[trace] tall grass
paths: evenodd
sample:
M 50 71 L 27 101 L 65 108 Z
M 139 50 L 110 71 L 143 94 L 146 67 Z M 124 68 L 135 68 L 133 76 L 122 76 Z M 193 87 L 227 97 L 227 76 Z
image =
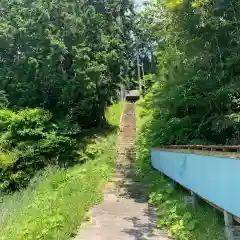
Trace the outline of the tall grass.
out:
M 102 200 L 104 184 L 111 177 L 115 164 L 116 153 L 115 149 L 116 131 L 104 136 L 96 136 L 86 149 L 94 154 L 86 156 L 91 156 L 85 164 L 75 166 L 68 169 L 59 169 L 50 167 L 34 178 L 28 188 L 12 195 L 2 197 L 2 202 L 0 205 L 0 240 L 31 240 L 40 239 L 49 240 L 54 239 L 63 240 L 73 237 L 81 223 L 86 220 L 86 213 L 91 206 Z M 109 109 L 107 119 L 116 125 L 119 125 L 119 121 L 123 104 L 117 104 Z
M 105 116 L 108 122 L 111 126 L 118 127 L 120 122 L 120 119 L 124 103 L 125 102 L 121 101 L 117 103 L 110 106 L 107 111 L 106 110 Z

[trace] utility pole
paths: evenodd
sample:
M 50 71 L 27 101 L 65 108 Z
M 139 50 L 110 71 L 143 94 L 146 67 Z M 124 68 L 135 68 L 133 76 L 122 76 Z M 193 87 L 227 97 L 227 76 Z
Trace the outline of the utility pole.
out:
M 144 66 L 143 61 L 141 65 L 142 75 L 142 79 L 143 79 L 142 83 L 142 87 L 145 86 L 144 77 L 145 73 L 144 70 Z
M 136 41 L 136 46 L 137 50 L 136 48 L 137 66 L 137 77 L 139 85 L 139 90 L 140 98 L 142 98 L 142 84 L 141 77 L 140 66 L 139 51 L 139 43 L 137 39 Z

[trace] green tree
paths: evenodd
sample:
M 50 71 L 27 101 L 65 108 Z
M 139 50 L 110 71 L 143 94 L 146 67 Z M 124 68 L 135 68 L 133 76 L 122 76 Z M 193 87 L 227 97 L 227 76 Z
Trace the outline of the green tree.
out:
M 149 89 L 151 98 L 147 98 L 147 102 L 154 111 L 153 118 L 156 134 L 157 144 L 184 144 L 191 143 L 240 144 L 240 138 L 240 111 L 240 79 L 239 64 L 240 48 L 237 40 L 240 35 L 239 26 L 240 13 L 237 9 L 240 3 L 238 0 L 229 1 L 199 0 L 178 1 L 172 0 L 153 1 L 141 14 L 139 21 L 139 28 L 143 31 L 150 41 L 156 42 L 157 72 L 154 78 L 154 89 Z
M 0 27 L 0 62 L 1 66 L 0 79 L 0 88 L 6 91 L 11 107 L 42 107 L 49 110 L 59 117 L 65 116 L 72 121 L 76 121 L 86 127 L 97 124 L 104 118 L 104 109 L 116 95 L 120 84 L 129 75 L 129 64 L 132 60 L 131 32 L 133 21 L 133 3 L 129 0 L 100 1 L 54 0 L 47 1 L 39 0 L 30 1 L 26 0 L 1 0 Z

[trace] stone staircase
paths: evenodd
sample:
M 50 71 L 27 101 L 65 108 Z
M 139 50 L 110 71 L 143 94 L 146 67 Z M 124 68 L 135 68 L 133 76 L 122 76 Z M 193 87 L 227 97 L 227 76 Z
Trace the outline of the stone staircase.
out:
M 118 156 L 117 163 L 120 164 L 125 164 L 129 163 L 130 160 L 134 158 L 135 154 L 135 147 L 136 127 L 136 117 L 135 104 L 131 102 L 125 102 L 123 111 L 120 124 L 120 129 L 117 144 Z
M 166 233 L 158 230 L 155 223 L 156 218 L 156 214 L 152 208 L 148 204 L 144 187 L 142 184 L 134 180 L 134 171 L 132 174 L 131 163 L 134 159 L 135 152 L 136 120 L 134 103 L 129 102 L 125 102 L 124 109 L 122 114 L 119 134 L 117 142 L 117 147 L 118 155 L 116 171 L 112 179 L 108 184 L 104 192 L 104 201 L 98 205 L 94 206 L 89 213 L 91 216 L 91 222 L 81 229 L 80 233 L 74 240 L 110 240 L 114 239 L 119 240 L 134 240 L 138 239 L 147 240 L 169 240 Z

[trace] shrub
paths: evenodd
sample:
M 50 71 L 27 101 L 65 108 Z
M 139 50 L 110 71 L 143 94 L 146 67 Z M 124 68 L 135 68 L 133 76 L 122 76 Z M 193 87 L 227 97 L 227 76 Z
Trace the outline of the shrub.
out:
M 0 146 L 1 150 L 0 155 L 0 190 L 15 190 L 26 185 L 36 172 L 49 164 L 56 164 L 61 166 L 65 166 L 75 161 L 76 157 L 76 140 L 73 138 L 67 135 L 66 131 L 61 132 L 62 126 L 66 125 L 66 121 L 62 124 L 56 124 L 53 119 L 51 113 L 42 109 L 26 109 L 15 112 L 8 109 L 2 109 L 0 112 L 0 128 L 1 132 L 0 139 Z M 79 129 L 74 125 L 71 132 L 71 124 L 68 123 L 68 128 L 65 130 L 69 130 L 71 136 L 79 133 Z

